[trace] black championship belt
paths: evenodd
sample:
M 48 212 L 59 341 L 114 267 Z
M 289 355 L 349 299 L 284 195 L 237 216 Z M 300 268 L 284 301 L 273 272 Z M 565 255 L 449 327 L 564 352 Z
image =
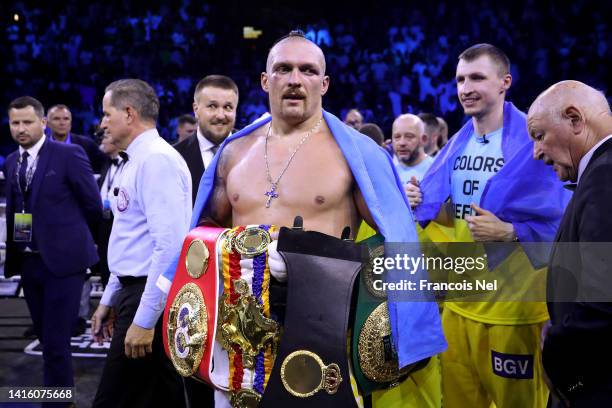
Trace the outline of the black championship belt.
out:
M 279 234 L 278 249 L 286 262 L 288 274 L 288 287 L 283 336 L 271 376 L 259 407 L 266 408 L 309 407 L 357 407 L 350 382 L 347 341 L 352 294 L 356 278 L 362 266 L 362 246 L 317 232 L 308 232 L 282 227 Z

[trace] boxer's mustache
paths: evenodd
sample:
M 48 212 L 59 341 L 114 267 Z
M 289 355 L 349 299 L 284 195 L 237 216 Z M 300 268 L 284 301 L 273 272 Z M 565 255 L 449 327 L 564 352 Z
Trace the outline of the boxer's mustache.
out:
M 306 98 L 306 96 L 304 93 L 297 91 L 290 91 L 283 94 L 283 98 L 302 99 Z

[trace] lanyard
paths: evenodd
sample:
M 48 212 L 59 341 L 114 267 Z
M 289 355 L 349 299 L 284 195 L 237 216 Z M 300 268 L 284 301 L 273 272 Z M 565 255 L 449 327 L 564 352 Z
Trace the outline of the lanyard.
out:
M 33 177 L 34 173 L 36 169 L 38 160 L 40 155 L 38 154 L 30 166 L 26 163 L 27 167 L 25 180 L 26 179 L 25 191 L 22 190 L 21 184 L 19 176 L 19 171 L 23 163 L 23 159 L 21 155 L 20 155 L 17 163 L 17 167 L 15 172 L 15 176 L 17 184 L 18 189 L 22 197 L 22 213 L 25 213 L 25 205 L 26 197 L 30 191 L 30 187 Z
M 121 162 L 116 165 L 115 165 L 111 163 L 111 164 L 105 177 L 105 182 L 107 183 L 106 188 L 106 197 L 108 197 L 108 195 L 112 187 L 114 179 L 115 179 L 117 175 L 122 169 L 125 163 L 125 160 L 122 160 Z M 117 167 L 116 168 L 111 178 L 110 174 L 113 167 Z

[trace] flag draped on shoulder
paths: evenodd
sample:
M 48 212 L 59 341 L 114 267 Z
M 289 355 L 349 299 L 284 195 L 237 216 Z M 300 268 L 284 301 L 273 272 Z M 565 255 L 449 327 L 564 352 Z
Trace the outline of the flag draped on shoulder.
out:
M 369 138 L 348 127 L 332 114 L 324 111 L 323 117 L 344 156 L 379 231 L 385 238 L 386 256 L 390 257 L 395 256 L 397 245 L 388 246 L 387 243 L 417 243 L 418 239 L 415 226 L 408 202 L 390 157 L 385 151 Z M 393 340 L 397 350 L 400 366 L 407 365 L 442 352 L 446 349 L 446 342 L 442 332 L 437 305 L 423 293 L 415 302 L 407 302 L 390 290 L 388 297 L 390 319 Z M 221 153 L 226 145 L 234 140 L 248 135 L 271 120 L 271 116 L 255 122 L 227 138 L 223 143 L 202 177 L 194 207 L 191 228 L 196 227 L 214 188 L 216 167 Z M 399 282 L 405 272 L 392 270 L 387 272 L 387 280 Z M 171 282 L 176 266 L 176 262 L 164 273 L 164 278 Z
M 505 162 L 504 166 L 487 182 L 479 206 L 492 212 L 503 221 L 513 224 L 516 234 L 520 242 L 552 242 L 564 211 L 571 195 L 557 178 L 554 172 L 542 162 L 533 159 L 533 143 L 528 136 L 526 115 L 515 107 L 511 102 L 505 102 L 503 118 L 502 151 Z M 438 155 L 422 181 L 421 186 L 423 201 L 415 210 L 416 219 L 423 225 L 436 218 L 442 204 L 451 196 L 451 174 L 456 157 L 461 154 L 474 130 L 471 119 L 451 138 L 449 142 Z M 539 254 L 534 253 L 528 248 L 524 249 L 535 267 L 541 267 L 547 260 Z

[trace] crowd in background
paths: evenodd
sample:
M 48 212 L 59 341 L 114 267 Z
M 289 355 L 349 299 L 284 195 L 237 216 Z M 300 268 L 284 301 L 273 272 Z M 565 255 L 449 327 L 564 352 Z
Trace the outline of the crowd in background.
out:
M 457 103 L 454 76 L 457 54 L 469 45 L 479 42 L 493 43 L 507 51 L 512 62 L 513 90 L 508 97 L 524 110 L 540 90 L 564 77 L 584 80 L 605 92 L 610 89 L 610 77 L 603 61 L 610 61 L 609 25 L 605 18 L 607 5 L 588 1 L 562 5 L 556 2 L 527 0 L 508 4 L 494 4 L 481 0 L 458 4 L 446 1 L 375 7 L 371 6 L 322 8 L 314 5 L 307 10 L 297 11 L 287 5 L 271 4 L 264 7 L 232 1 L 221 6 L 185 0 L 144 7 L 128 2 L 83 3 L 71 0 L 61 10 L 52 4 L 32 6 L 28 1 L 0 5 L 5 20 L 0 38 L 0 53 L 9 57 L 0 68 L 0 86 L 4 89 L 2 102 L 5 106 L 13 96 L 25 94 L 37 95 L 46 106 L 65 102 L 73 111 L 75 131 L 91 135 L 100 118 L 103 86 L 116 78 L 139 77 L 152 84 L 161 98 L 160 127 L 163 137 L 174 141 L 177 117 L 191 111 L 194 85 L 206 74 L 221 73 L 231 76 L 239 84 L 241 100 L 237 126 L 242 128 L 267 110 L 267 101 L 258 81 L 270 41 L 296 27 L 303 29 L 326 52 L 328 73 L 332 79 L 330 90 L 324 101 L 325 109 L 342 116 L 350 107 L 364 111 L 365 121 L 378 123 L 389 138 L 392 120 L 401 113 L 427 111 L 446 118 L 453 134 L 462 122 L 463 115 Z M 243 26 L 252 26 L 264 33 L 258 39 L 243 39 Z M 2 155 L 14 149 L 9 137 L 2 137 Z M 3 132 L 7 135 L 6 118 L 3 114 Z

